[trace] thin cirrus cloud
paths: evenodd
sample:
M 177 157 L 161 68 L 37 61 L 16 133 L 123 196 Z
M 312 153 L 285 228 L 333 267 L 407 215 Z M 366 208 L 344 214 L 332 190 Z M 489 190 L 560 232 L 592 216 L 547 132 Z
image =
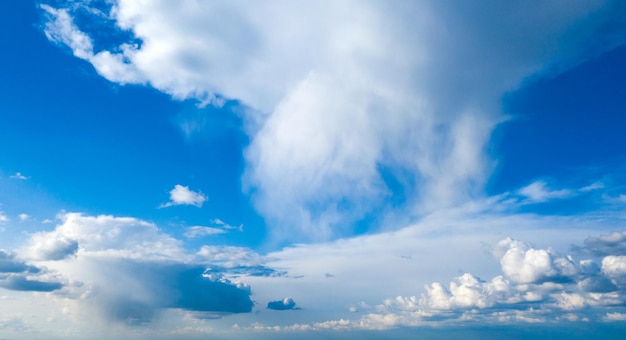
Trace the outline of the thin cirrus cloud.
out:
M 254 191 L 254 206 L 268 220 L 272 237 L 293 240 L 324 240 L 350 233 L 343 226 L 367 217 L 370 210 L 385 211 L 389 190 L 381 171 L 397 176 L 407 200 L 399 209 L 408 216 L 415 216 L 480 197 L 494 164 L 485 151 L 495 125 L 507 118 L 500 113 L 500 97 L 518 87 L 527 76 L 545 71 L 565 69 L 593 55 L 610 49 L 623 41 L 620 34 L 607 33 L 606 27 L 621 31 L 620 7 L 587 1 L 571 2 L 565 8 L 558 2 L 500 4 L 496 11 L 488 1 L 473 5 L 431 1 L 397 4 L 378 2 L 280 2 L 258 3 L 240 2 L 186 2 L 182 5 L 161 1 L 121 1 L 113 2 L 109 19 L 142 43 L 123 43 L 117 49 L 95 51 L 94 38 L 74 24 L 72 9 L 41 5 L 49 19 L 44 30 L 50 40 L 70 47 L 76 57 L 89 61 L 100 75 L 115 83 L 148 84 L 179 99 L 192 98 L 219 106 L 223 96 L 245 104 L 244 116 L 251 143 L 245 152 L 246 168 L 243 180 L 247 190 Z
M 170 196 L 170 201 L 160 205 L 159 208 L 163 208 L 180 205 L 190 205 L 198 207 L 202 207 L 203 203 L 207 200 L 206 196 L 200 192 L 191 191 L 188 186 L 184 186 L 179 184 L 176 184 L 173 189 L 169 192 Z

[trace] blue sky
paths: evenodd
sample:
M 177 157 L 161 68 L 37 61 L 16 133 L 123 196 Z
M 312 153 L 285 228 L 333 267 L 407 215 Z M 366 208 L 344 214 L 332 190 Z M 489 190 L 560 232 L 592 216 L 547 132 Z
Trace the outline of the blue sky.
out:
M 12 338 L 205 338 L 292 338 L 297 337 L 434 338 L 464 335 L 482 338 L 504 334 L 517 338 L 589 336 L 616 337 L 626 331 L 626 245 L 625 110 L 626 9 L 620 2 L 588 1 L 525 3 L 431 1 L 395 3 L 368 1 L 343 2 L 101 1 L 10 1 L 1 2 L 0 200 L 0 335 Z

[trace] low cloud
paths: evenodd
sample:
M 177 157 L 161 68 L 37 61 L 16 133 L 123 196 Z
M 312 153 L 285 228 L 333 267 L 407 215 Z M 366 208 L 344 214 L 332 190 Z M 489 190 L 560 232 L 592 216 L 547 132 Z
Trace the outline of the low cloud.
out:
M 177 183 L 174 188 L 170 192 L 170 201 L 159 206 L 161 208 L 169 207 L 177 205 L 192 205 L 198 207 L 202 207 L 203 203 L 207 200 L 206 196 L 200 192 L 195 192 L 190 190 L 188 186 L 183 186 Z

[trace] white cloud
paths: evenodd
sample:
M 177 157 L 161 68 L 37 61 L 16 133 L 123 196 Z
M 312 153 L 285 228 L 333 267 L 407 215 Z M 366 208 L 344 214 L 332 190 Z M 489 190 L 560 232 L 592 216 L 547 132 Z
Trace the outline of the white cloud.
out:
M 343 234 L 339 227 L 359 219 L 375 208 L 384 208 L 389 191 L 381 174 L 381 168 L 398 177 L 407 198 L 406 213 L 420 214 L 480 196 L 493 165 L 485 151 L 493 127 L 504 119 L 500 112 L 501 95 L 518 87 L 529 75 L 547 69 L 564 69 L 596 52 L 585 49 L 591 45 L 602 53 L 622 41 L 619 34 L 602 35 L 603 44 L 595 44 L 607 24 L 620 31 L 623 27 L 615 22 L 623 14 L 599 1 L 573 1 L 565 9 L 558 0 L 529 4 L 507 3 L 494 11 L 490 4 L 452 5 L 436 1 L 409 2 L 397 5 L 384 2 L 362 1 L 281 2 L 252 3 L 243 1 L 183 2 L 121 0 L 114 2 L 111 17 L 117 26 L 141 39 L 141 45 L 123 44 L 116 50 L 94 52 L 92 39 L 73 23 L 71 11 L 42 6 L 51 17 L 45 29 L 49 39 L 68 45 L 77 57 L 88 60 L 104 78 L 120 83 L 146 83 L 177 98 L 194 98 L 219 105 L 218 94 L 246 103 L 245 118 L 252 143 L 246 153 L 247 166 L 244 183 L 255 191 L 257 209 L 266 216 L 275 238 L 322 239 Z
M 23 180 L 27 180 L 29 178 L 21 174 L 21 172 L 18 172 L 13 175 L 9 177 L 13 179 Z
M 611 312 L 607 313 L 606 314 L 604 319 L 607 321 L 626 321 L 626 313 L 621 313 L 617 312 L 609 313 Z
M 211 227 L 199 226 L 194 226 L 190 227 L 187 227 L 184 236 L 188 238 L 193 238 L 212 235 L 217 235 L 226 233 L 227 232 L 223 229 L 215 228 Z
M 25 221 L 29 219 L 30 217 L 29 215 L 25 213 L 22 213 L 18 215 L 18 217 L 20 220 L 21 221 Z
M 3 211 L 0 211 L 0 224 L 8 222 L 10 220 Z
M 177 183 L 174 188 L 170 192 L 170 201 L 166 203 L 161 204 L 159 208 L 169 207 L 177 205 L 192 205 L 200 208 L 207 199 L 205 195 L 200 192 L 195 192 L 190 190 L 188 186 L 183 186 Z
M 557 190 L 550 190 L 547 185 L 544 181 L 536 181 L 523 188 L 518 191 L 518 195 L 519 194 L 525 197 L 532 203 L 538 203 L 547 201 L 553 199 L 558 199 L 570 197 L 575 194 L 570 190 L 565 189 Z

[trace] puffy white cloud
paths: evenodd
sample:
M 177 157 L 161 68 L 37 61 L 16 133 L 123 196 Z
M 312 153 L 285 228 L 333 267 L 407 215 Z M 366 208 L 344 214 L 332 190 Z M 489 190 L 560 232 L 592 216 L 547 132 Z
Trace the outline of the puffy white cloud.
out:
M 530 245 L 508 238 L 499 242 L 493 252 L 501 257 L 500 261 L 502 268 L 502 272 L 510 279 L 518 283 L 538 283 L 547 280 L 556 280 L 566 278 L 570 278 L 578 274 L 579 270 L 578 267 L 571 258 L 562 257 L 555 254 L 549 250 L 539 249 L 534 249 Z
M 374 208 L 384 208 L 389 190 L 381 173 L 385 171 L 402 183 L 408 213 L 422 213 L 455 204 L 480 195 L 492 167 L 485 150 L 493 127 L 503 119 L 499 108 L 502 94 L 515 89 L 527 76 L 545 69 L 564 69 L 596 52 L 607 50 L 621 42 L 620 8 L 600 1 L 573 1 L 565 9 L 557 0 L 532 4 L 506 3 L 494 8 L 488 3 L 462 5 L 436 1 L 407 2 L 400 5 L 373 1 L 274 1 L 255 4 L 243 1 L 184 2 L 119 0 L 112 3 L 110 21 L 142 42 L 129 41 L 112 50 L 94 51 L 92 38 L 73 23 L 71 10 L 41 7 L 51 16 L 45 29 L 49 39 L 69 46 L 77 57 L 88 60 L 103 77 L 118 83 L 146 83 L 177 98 L 194 98 L 219 105 L 221 96 L 241 101 L 248 108 L 243 110 L 252 143 L 246 153 L 247 166 L 244 183 L 254 191 L 258 210 L 266 216 L 275 237 L 322 239 L 342 234 L 338 228 L 363 217 Z
M 75 254 L 78 250 L 78 243 L 76 240 L 68 238 L 62 235 L 46 233 L 39 233 L 31 236 L 31 244 L 30 249 L 33 257 L 38 260 L 60 260 Z
M 0 224 L 5 223 L 9 221 L 9 219 L 3 211 L 0 211 Z
M 18 217 L 20 220 L 21 221 L 25 221 L 29 219 L 30 217 L 29 215 L 25 213 L 22 213 L 18 215 Z
M 183 186 L 177 183 L 174 188 L 170 192 L 170 201 L 166 203 L 161 204 L 160 208 L 168 207 L 178 205 L 192 205 L 200 208 L 207 199 L 205 195 L 200 192 L 195 192 L 190 190 L 188 186 Z
M 602 261 L 602 268 L 601 266 L 602 273 L 612 280 L 612 282 L 618 285 L 626 285 L 626 256 L 621 255 L 619 256 L 611 255 L 603 258 Z
M 574 247 L 574 249 L 583 253 L 599 256 L 614 255 L 626 255 L 626 231 L 614 231 L 609 234 L 598 236 L 600 237 L 589 237 L 584 240 L 584 246 L 580 247 Z

